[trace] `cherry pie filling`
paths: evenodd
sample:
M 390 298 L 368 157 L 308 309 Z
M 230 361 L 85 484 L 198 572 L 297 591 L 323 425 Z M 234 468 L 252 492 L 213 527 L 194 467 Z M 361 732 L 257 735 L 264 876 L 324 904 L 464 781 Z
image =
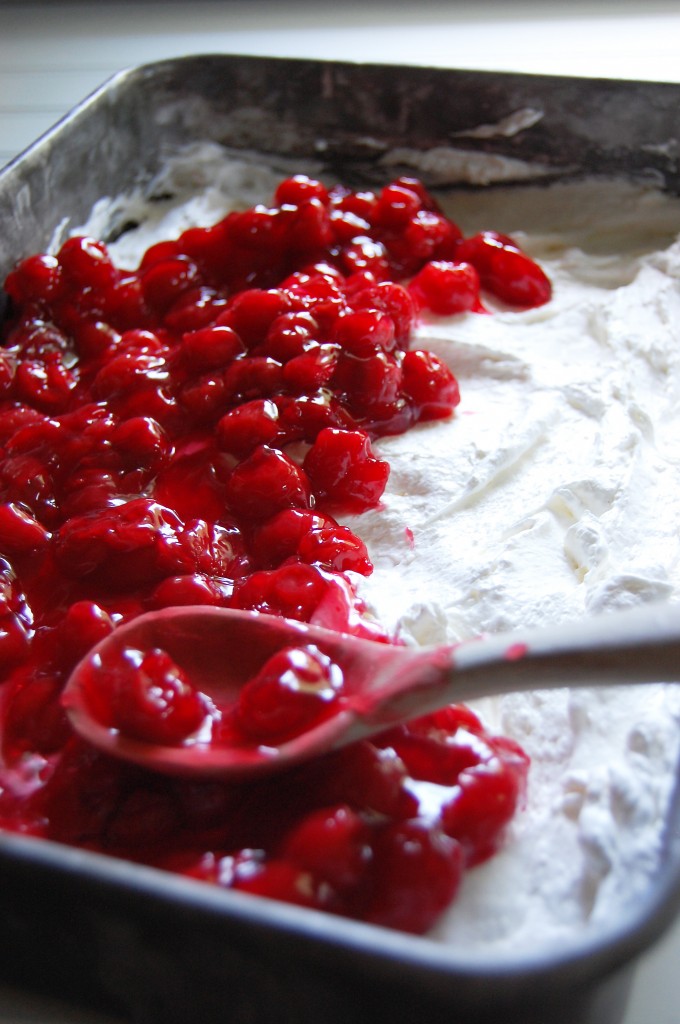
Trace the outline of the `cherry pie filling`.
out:
M 466 239 L 417 179 L 401 178 L 376 192 L 350 190 L 298 175 L 279 183 L 271 205 L 230 213 L 214 226 L 193 228 L 149 248 L 136 271 L 119 269 L 103 243 L 87 237 L 70 237 L 55 255 L 29 255 L 6 277 L 9 311 L 0 335 L 0 719 L 2 723 L 0 827 L 139 861 L 224 886 L 413 932 L 425 932 L 455 897 L 463 871 L 493 854 L 522 798 L 529 761 L 515 743 L 489 733 L 469 709 L 456 705 L 265 781 L 231 783 L 168 778 L 113 760 L 74 735 L 59 700 L 72 666 L 117 626 L 151 609 L 204 604 L 267 612 L 389 643 L 397 642 L 366 614 L 355 581 L 373 571 L 367 546 L 337 517 L 379 506 L 389 472 L 375 439 L 454 414 L 460 391 L 450 368 L 432 353 L 409 346 L 421 310 L 438 315 L 488 314 L 485 295 L 519 309 L 544 304 L 552 291 L 544 273 L 510 238 L 489 231 Z M 182 745 L 211 717 L 215 740 L 277 743 L 331 712 L 342 694 L 342 677 L 321 651 L 305 646 L 280 652 L 243 688 L 235 707 L 215 710 L 163 650 L 128 650 L 122 664 L 93 675 L 88 691 L 93 712 L 103 723 L 137 739 Z

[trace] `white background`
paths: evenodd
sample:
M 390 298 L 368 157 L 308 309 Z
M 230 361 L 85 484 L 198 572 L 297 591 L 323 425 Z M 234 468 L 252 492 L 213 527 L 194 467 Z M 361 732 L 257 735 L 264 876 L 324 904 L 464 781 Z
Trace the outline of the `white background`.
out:
M 339 59 L 479 69 L 680 82 L 680 2 L 578 2 L 429 2 L 422 0 L 379 2 L 289 3 L 284 0 L 245 0 L 241 2 L 73 3 L 4 3 L 0 0 L 0 166 L 9 161 L 110 75 L 128 66 L 191 53 L 225 53 Z M 680 1024 L 680 926 L 676 926 L 640 963 L 625 1024 Z M 55 1005 L 0 986 L 0 1024 L 104 1024 L 103 1019 L 65 1005 Z

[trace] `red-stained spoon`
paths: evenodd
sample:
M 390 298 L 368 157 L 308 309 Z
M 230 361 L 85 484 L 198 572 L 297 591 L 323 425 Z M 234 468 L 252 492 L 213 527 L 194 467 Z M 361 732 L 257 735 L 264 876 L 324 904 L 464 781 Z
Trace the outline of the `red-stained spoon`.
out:
M 281 770 L 449 704 L 511 692 L 565 687 L 680 681 L 680 607 L 669 605 L 653 605 L 550 628 L 484 637 L 452 646 L 416 648 L 389 645 L 258 613 L 209 607 L 177 607 L 146 614 L 117 629 L 82 660 L 69 679 L 62 698 L 74 728 L 84 738 L 106 753 L 156 771 L 182 776 L 240 778 Z M 341 669 L 344 687 L 319 722 L 279 742 L 254 739 L 235 742 L 216 737 L 215 719 L 173 744 L 143 741 L 99 721 L 93 712 L 92 693 L 104 664 L 115 664 L 126 648 L 163 649 L 184 671 L 194 687 L 220 706 L 234 705 L 243 686 L 277 650 L 312 644 Z

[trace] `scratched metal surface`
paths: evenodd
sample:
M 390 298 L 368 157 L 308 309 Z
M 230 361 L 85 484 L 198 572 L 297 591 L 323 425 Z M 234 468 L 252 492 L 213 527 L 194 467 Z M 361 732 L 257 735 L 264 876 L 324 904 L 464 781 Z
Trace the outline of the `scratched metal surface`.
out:
M 623 4 L 577 4 L 565 16 L 561 5 L 530 4 L 516 5 L 510 17 L 499 4 L 479 3 L 475 16 L 458 10 L 456 4 L 422 4 L 415 19 L 394 5 L 389 26 L 372 14 L 381 4 L 348 5 L 341 19 L 325 13 L 315 17 L 307 4 L 261 3 L 194 4 L 189 18 L 181 5 L 167 4 L 160 28 L 157 4 L 111 4 L 84 19 L 82 4 L 0 4 L 0 163 L 9 160 L 111 74 L 131 64 L 209 51 L 334 59 L 350 56 L 354 59 L 415 63 L 426 58 L 432 66 L 565 75 L 583 74 L 618 78 L 678 81 L 675 44 L 680 32 L 680 16 L 671 4 Z M 93 918 L 105 923 L 105 936 L 88 934 L 93 925 L 92 906 L 85 922 L 75 914 L 74 929 L 96 952 L 115 943 L 129 954 L 94 964 L 105 985 L 142 987 L 141 976 L 126 976 L 141 934 L 148 940 L 149 921 L 120 920 L 129 894 L 129 880 L 105 873 L 104 883 L 91 864 L 58 861 L 37 864 L 23 851 L 9 850 L 9 879 L 24 887 L 42 878 L 49 893 L 59 878 L 61 907 L 79 891 L 69 889 L 72 870 L 80 886 L 83 870 L 87 878 L 85 890 L 104 902 Z M 680 948 L 680 935 L 677 926 L 644 961 L 638 973 L 623 1024 L 677 1024 L 678 983 L 673 964 Z M 30 970 L 10 977 L 11 986 L 0 987 L 0 1022 L 21 1021 L 44 1024 L 97 1024 L 99 1017 L 70 1003 L 45 1002 L 20 987 L 34 982 Z M 678 132 L 668 135 L 668 125 L 676 125 L 673 104 L 663 100 L 647 124 L 632 116 L 634 139 L 624 139 L 624 147 L 637 143 L 647 150 L 643 163 L 677 187 Z M 32 903 L 39 902 L 40 884 L 31 899 L 8 906 L 10 927 L 18 930 L 24 955 L 39 939 L 28 930 Z M 21 246 L 46 231 L 46 220 L 21 221 Z M 152 980 L 169 974 L 159 943 L 153 963 L 141 959 Z M 63 945 L 57 961 L 82 963 L 62 935 L 48 931 L 53 946 Z M 310 1005 L 297 1002 L 280 1011 L 282 1021 L 304 1020 Z M 57 990 L 68 999 L 78 995 L 79 986 L 66 969 Z M 167 896 L 139 886 L 135 896 L 149 908 Z M 264 984 L 261 1011 L 271 1013 L 272 988 Z M 10 259 L 19 241 L 13 226 L 3 260 Z M 606 1024 L 606 1013 L 619 1013 L 590 1007 L 591 1020 Z M 137 991 L 136 1019 L 155 1019 L 141 1004 Z M 247 958 L 236 963 L 238 977 L 254 968 Z M 253 1007 L 244 1006 L 232 1020 L 246 1019 Z M 364 153 L 364 169 L 370 171 L 370 158 Z M 626 93 L 614 88 L 619 104 Z M 204 913 L 192 905 L 188 916 Z M 103 183 L 95 169 L 93 185 Z M 673 96 L 663 87 L 657 95 Z M 577 1018 L 568 1012 L 566 1019 L 570 1024 Z M 46 203 L 41 213 L 50 220 Z M 116 888 L 122 881 L 124 899 Z

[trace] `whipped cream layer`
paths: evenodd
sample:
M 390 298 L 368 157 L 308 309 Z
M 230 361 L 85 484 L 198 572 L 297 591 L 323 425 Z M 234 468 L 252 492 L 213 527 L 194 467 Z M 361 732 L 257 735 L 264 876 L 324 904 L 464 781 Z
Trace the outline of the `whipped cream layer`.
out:
M 677 222 L 677 204 L 648 192 L 615 187 L 602 206 L 602 187 L 541 191 L 532 198 L 547 219 L 553 202 L 557 221 L 571 203 L 584 221 L 580 239 L 575 219 L 568 233 L 514 234 L 554 281 L 554 300 L 538 310 L 424 319 L 416 342 L 443 357 L 459 377 L 462 399 L 453 421 L 423 425 L 406 435 L 382 440 L 377 446 L 393 467 L 383 507 L 350 522 L 368 544 L 376 569 L 360 590 L 380 620 L 410 642 L 431 644 L 524 626 L 540 626 L 656 600 L 677 600 L 680 579 L 678 516 L 680 505 L 680 247 L 667 233 Z M 584 926 L 609 926 L 650 884 L 658 867 L 678 756 L 680 693 L 676 687 L 658 686 L 519 694 L 481 702 L 477 708 L 488 726 L 519 741 L 532 759 L 527 806 L 514 820 L 505 848 L 491 861 L 467 874 L 460 895 L 436 930 L 437 936 L 467 951 L 542 949 L 580 935 Z M 620 209 L 634 210 L 640 224 L 620 233 Z M 498 226 L 500 217 L 492 212 L 479 226 Z M 650 233 L 654 223 L 661 229 L 654 243 Z
M 540 188 L 493 189 L 446 196 L 443 204 L 467 235 L 485 228 L 511 233 L 551 276 L 555 295 L 549 305 L 524 313 L 491 306 L 491 315 L 465 314 L 449 318 L 423 317 L 412 345 L 433 350 L 449 364 L 460 381 L 462 401 L 454 416 L 375 443 L 392 468 L 382 507 L 345 521 L 366 541 L 375 567 L 372 577 L 358 581 L 359 592 L 381 623 L 412 644 L 448 642 L 519 626 L 540 626 L 656 600 L 677 600 L 680 584 L 680 240 L 680 203 L 639 184 L 593 182 Z M 610 926 L 649 887 L 659 865 L 680 745 L 680 688 L 660 685 L 520 694 L 480 702 L 476 709 L 490 728 L 517 739 L 532 758 L 527 805 L 512 824 L 505 846 L 492 860 L 466 874 L 461 893 L 433 934 L 465 955 L 517 955 L 578 939 L 586 929 Z M 305 169 L 225 159 L 218 147 L 206 146 L 173 163 L 155 191 L 167 197 L 150 203 L 145 196 L 101 201 L 84 230 L 106 239 L 131 221 L 140 223 L 109 246 L 119 265 L 134 268 L 147 245 L 177 235 L 190 224 L 210 224 L 231 208 L 268 200 L 280 176 Z

